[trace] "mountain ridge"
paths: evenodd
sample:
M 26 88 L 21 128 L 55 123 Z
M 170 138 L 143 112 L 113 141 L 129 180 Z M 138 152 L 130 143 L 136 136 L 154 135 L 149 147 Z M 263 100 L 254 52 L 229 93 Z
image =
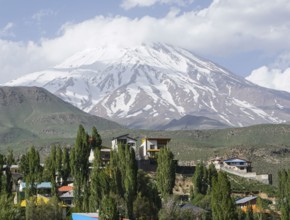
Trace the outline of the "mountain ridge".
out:
M 60 139 L 71 138 L 75 136 L 79 124 L 83 124 L 87 129 L 91 129 L 94 126 L 99 130 L 119 129 L 124 127 L 116 123 L 96 116 L 90 115 L 82 111 L 45 90 L 46 89 L 35 87 L 0 87 L 0 141 L 1 145 L 7 144 L 11 145 L 21 141 L 30 141 L 34 140 L 59 138 Z
M 11 85 L 41 86 L 68 102 L 89 113 L 110 119 L 127 126 L 135 128 L 158 129 L 174 119 L 179 119 L 186 115 L 207 117 L 220 122 L 229 126 L 238 127 L 267 123 L 290 123 L 290 93 L 276 91 L 260 87 L 240 77 L 233 74 L 210 61 L 201 58 L 183 49 L 163 44 L 145 44 L 130 48 L 118 48 L 113 46 L 101 48 L 85 50 L 78 53 L 51 69 L 38 72 L 19 78 L 6 84 Z

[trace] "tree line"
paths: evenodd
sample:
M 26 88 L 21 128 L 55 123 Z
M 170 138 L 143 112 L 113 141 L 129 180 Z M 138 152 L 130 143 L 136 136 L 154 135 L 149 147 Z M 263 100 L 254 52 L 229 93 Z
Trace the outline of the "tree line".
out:
M 109 220 L 115 220 L 121 217 L 131 219 L 157 219 L 164 220 L 179 219 L 188 220 L 197 218 L 205 220 L 209 219 L 220 220 L 230 220 L 234 219 L 245 220 L 264 219 L 263 213 L 254 214 L 250 207 L 245 214 L 236 208 L 231 193 L 231 187 L 230 182 L 226 174 L 222 172 L 217 172 L 213 164 L 206 166 L 202 163 L 197 165 L 192 179 L 193 186 L 190 193 L 190 200 L 191 204 L 201 207 L 206 211 L 198 215 L 191 210 L 185 210 L 181 208 L 180 202 L 177 197 L 173 196 L 173 190 L 175 183 L 175 169 L 174 154 L 166 147 L 161 149 L 158 155 L 156 174 L 148 174 L 138 168 L 134 149 L 124 145 L 120 145 L 117 150 L 111 152 L 109 164 L 103 166 L 101 156 L 102 140 L 96 128 L 93 127 L 90 136 L 80 124 L 76 137 L 74 146 L 70 148 L 58 146 L 52 146 L 49 154 L 44 161 L 44 166 L 40 166 L 40 156 L 35 147 L 31 147 L 19 160 L 19 168 L 27 187 L 25 189 L 25 197 L 27 204 L 25 209 L 13 205 L 12 176 L 9 167 L 16 162 L 12 150 L 5 156 L 0 154 L 0 201 L 1 205 L 0 212 L 0 219 L 63 219 L 61 212 L 57 189 L 61 185 L 66 185 L 71 177 L 73 179 L 74 205 L 72 212 L 94 212 L 99 211 L 100 219 Z M 279 208 L 281 212 L 281 219 L 290 219 L 290 172 L 282 169 L 279 173 Z M 49 181 L 52 185 L 51 194 L 52 198 L 48 204 L 35 205 L 34 197 L 37 193 L 36 182 Z M 94 159 L 92 165 L 89 162 L 90 151 L 94 151 Z

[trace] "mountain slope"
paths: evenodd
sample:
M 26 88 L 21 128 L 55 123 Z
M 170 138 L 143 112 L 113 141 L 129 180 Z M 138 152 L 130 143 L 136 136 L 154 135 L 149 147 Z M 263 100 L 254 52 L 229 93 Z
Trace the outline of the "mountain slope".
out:
M 290 94 L 263 88 L 251 83 L 240 77 L 234 75 L 226 70 L 211 62 L 200 58 L 185 50 L 167 45 L 161 44 L 148 44 L 129 48 L 119 48 L 112 46 L 81 51 L 54 68 L 30 74 L 10 82 L 5 85 L 41 86 L 45 88 L 66 101 L 89 113 L 110 119 L 128 126 L 138 128 L 158 128 L 167 124 L 174 119 L 179 119 L 186 115 L 201 116 L 210 118 L 230 126 L 245 126 L 264 123 L 286 123 L 290 121 Z
M 91 129 L 94 125 L 99 130 L 122 128 L 119 124 L 110 121 L 99 117 L 90 115 L 67 103 L 42 88 L 32 87 L 0 87 L 0 141 L 1 145 L 10 144 L 25 140 L 28 141 L 35 139 L 64 138 L 70 138 L 75 137 L 79 124 L 83 124 L 87 129 Z
M 224 128 L 229 127 L 224 124 L 216 120 L 211 119 L 206 117 L 198 116 L 186 115 L 179 119 L 173 119 L 172 121 L 165 125 L 159 128 L 159 129 L 164 130 L 188 130 L 205 129 L 209 129 Z

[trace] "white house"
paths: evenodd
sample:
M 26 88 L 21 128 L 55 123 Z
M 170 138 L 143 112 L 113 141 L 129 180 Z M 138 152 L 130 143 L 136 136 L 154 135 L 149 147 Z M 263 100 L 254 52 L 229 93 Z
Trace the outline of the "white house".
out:
M 99 153 L 101 153 L 100 157 L 101 157 L 102 164 L 105 165 L 110 161 L 110 155 L 111 149 L 109 148 L 103 148 L 105 147 L 101 148 L 101 152 Z M 91 163 L 92 165 L 94 158 L 94 152 L 92 149 L 90 152 L 89 159 L 89 163 Z
M 129 134 L 124 134 L 126 135 L 123 135 L 116 137 L 112 139 L 112 150 L 114 150 L 118 149 L 118 146 L 124 146 L 126 145 L 133 148 L 136 152 L 136 146 L 137 140 L 131 137 L 129 137 Z
M 160 149 L 167 146 L 171 139 L 169 138 L 150 138 L 146 137 L 142 139 L 142 142 L 140 148 L 140 157 L 144 159 L 155 158 L 156 154 L 160 151 Z

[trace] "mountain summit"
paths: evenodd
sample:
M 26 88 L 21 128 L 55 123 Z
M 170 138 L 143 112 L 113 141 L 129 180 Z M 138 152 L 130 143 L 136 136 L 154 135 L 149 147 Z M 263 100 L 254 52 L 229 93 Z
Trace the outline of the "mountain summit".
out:
M 138 128 L 160 128 L 174 119 L 179 119 L 187 115 L 200 116 L 209 118 L 231 126 L 245 126 L 264 123 L 285 123 L 290 121 L 290 94 L 260 87 L 244 79 L 233 74 L 210 61 L 201 58 L 183 49 L 159 43 L 157 44 L 149 44 L 127 48 L 120 48 L 112 46 L 81 51 L 53 68 L 30 74 L 5 84 L 11 86 L 21 85 L 43 87 L 68 102 L 91 114 L 107 118 L 128 126 Z

